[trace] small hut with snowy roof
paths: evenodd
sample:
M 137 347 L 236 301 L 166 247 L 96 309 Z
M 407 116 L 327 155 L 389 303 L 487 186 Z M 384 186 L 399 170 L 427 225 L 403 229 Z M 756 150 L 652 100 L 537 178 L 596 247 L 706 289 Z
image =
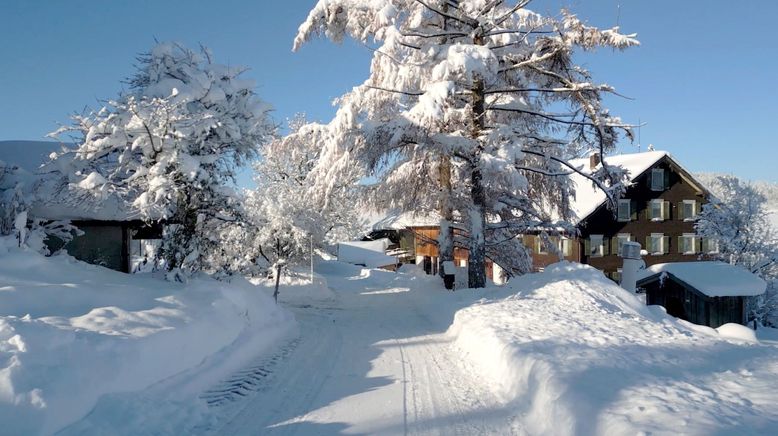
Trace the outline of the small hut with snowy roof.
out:
M 746 324 L 746 302 L 748 298 L 763 294 L 766 289 L 766 282 L 743 268 L 716 261 L 680 262 L 652 265 L 639 273 L 637 286 L 645 290 L 647 297 L 647 305 L 660 305 L 666 308 L 668 314 L 691 322 L 716 328 L 727 323 Z

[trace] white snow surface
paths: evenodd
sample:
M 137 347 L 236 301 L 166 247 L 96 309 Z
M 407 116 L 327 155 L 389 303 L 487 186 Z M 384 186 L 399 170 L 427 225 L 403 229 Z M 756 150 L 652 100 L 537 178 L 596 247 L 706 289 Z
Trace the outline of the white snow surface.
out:
M 426 276 L 411 265 L 396 273 L 362 268 L 337 262 L 319 262 L 315 282 L 331 290 L 334 298 L 310 302 L 295 297 L 295 287 L 282 291 L 281 300 L 294 311 L 300 323 L 300 341 L 253 396 L 234 404 L 212 428 L 223 435 L 418 434 L 454 435 L 519 434 L 577 435 L 585 434 L 772 434 L 778 426 L 778 358 L 777 341 L 747 342 L 740 335 L 697 326 L 669 317 L 659 307 L 648 307 L 591 267 L 566 262 L 549 267 L 546 272 L 522 277 L 504 287 L 446 292 L 438 277 Z M 315 285 L 308 285 L 302 295 L 314 294 Z M 769 328 L 762 330 L 769 338 L 778 338 Z
M 385 238 L 369 241 L 350 241 L 338 243 L 338 260 L 342 262 L 358 265 L 362 265 L 373 268 L 397 264 L 397 259 L 384 253 L 389 244 L 389 240 Z
M 64 430 L 61 434 L 221 434 L 228 435 L 415 434 L 457 435 L 700 434 L 775 434 L 778 422 L 778 330 L 760 329 L 757 341 L 741 326 L 723 326 L 719 331 L 677 320 L 656 306 L 647 306 L 589 266 L 565 262 L 550 266 L 543 273 L 522 276 L 501 287 L 447 292 L 438 277 L 424 275 L 417 267 L 405 265 L 399 273 L 364 268 L 335 261 L 318 261 L 312 283 L 305 273 L 283 280 L 279 303 L 294 312 L 300 333 L 270 358 L 243 366 L 233 365 L 234 372 L 219 383 L 211 370 L 215 363 L 234 362 L 235 345 L 204 359 L 204 363 L 145 388 L 130 388 L 102 396 L 88 415 Z M 121 334 L 98 343 L 94 332 L 66 329 L 84 311 L 40 302 L 54 298 L 33 298 L 10 307 L 16 312 L 33 311 L 28 321 L 4 315 L 2 351 L 23 358 L 20 372 L 41 385 L 52 377 L 59 380 L 76 403 L 97 380 L 122 380 L 140 360 L 136 349 L 115 346 L 116 341 L 136 342 L 166 334 L 147 327 L 106 328 Z M 27 288 L 50 296 L 104 282 L 90 298 L 120 299 L 118 274 L 58 281 L 44 274 L 17 273 L 30 283 Z M 251 381 L 252 388 L 232 396 L 225 404 L 199 409 L 180 392 L 228 392 L 233 385 Z M 138 314 L 144 311 L 128 302 L 151 301 L 162 307 L 167 293 L 132 281 L 132 287 L 148 297 L 129 297 L 125 303 L 90 303 L 87 307 L 116 305 Z M 3 407 L 3 422 L 19 423 L 39 409 L 22 405 Z M 162 365 L 161 353 L 188 355 L 166 340 L 146 354 Z M 39 344 L 60 354 L 60 361 L 37 366 L 28 358 L 43 353 Z M 232 317 L 222 329 L 214 327 L 194 337 L 209 343 L 239 322 Z M 175 296 L 177 301 L 208 300 L 197 287 Z M 232 312 L 231 303 L 222 302 L 192 316 L 192 320 L 212 311 Z M 64 333 L 52 331 L 52 318 L 66 320 Z M 37 343 L 25 322 L 43 327 Z M 122 365 L 115 378 L 102 376 L 117 364 Z M 54 258 L 51 265 L 73 265 L 73 260 Z M 32 404 L 38 397 L 30 393 L 20 404 Z M 269 293 L 273 288 L 260 280 L 259 288 Z M 264 332 L 273 327 L 259 323 L 256 329 Z M 89 365 L 82 373 L 75 369 L 77 363 Z M 107 360 L 98 364 L 95 355 Z M 52 315 L 53 310 L 70 314 Z
M 486 300 L 458 312 L 449 333 L 466 358 L 474 364 L 506 406 L 512 424 L 510 432 L 501 433 L 570 435 L 591 434 L 774 434 L 778 428 L 778 413 L 774 406 L 778 393 L 778 349 L 774 344 L 748 343 L 742 333 L 743 326 L 727 326 L 719 331 L 674 319 L 657 306 L 645 306 L 634 296 L 612 283 L 600 272 L 588 266 L 566 262 L 549 266 L 544 273 L 528 275 L 513 281 L 510 286 L 520 292 L 505 299 Z
M 706 261 L 702 262 L 680 262 L 656 264 L 638 272 L 638 281 L 658 274 L 667 273 L 688 284 L 709 297 L 738 296 L 756 296 L 764 293 L 767 285 L 764 280 L 741 267 L 718 261 Z
M 104 428 L 91 433 L 120 434 L 120 428 L 135 421 L 146 422 L 157 432 L 167 424 L 180 430 L 185 422 L 199 422 L 207 408 L 196 397 L 203 389 L 267 349 L 280 338 L 294 330 L 293 318 L 256 287 L 241 279 L 226 284 L 202 276 L 185 284 L 174 284 L 150 276 L 128 275 L 80 262 L 66 255 L 46 258 L 30 250 L 15 248 L 13 239 L 0 239 L 0 423 L 0 434 L 51 434 L 89 414 L 97 421 L 111 419 L 108 432 Z M 158 393 L 150 398 L 136 393 L 156 388 Z M 176 383 L 175 396 L 166 395 L 166 388 Z

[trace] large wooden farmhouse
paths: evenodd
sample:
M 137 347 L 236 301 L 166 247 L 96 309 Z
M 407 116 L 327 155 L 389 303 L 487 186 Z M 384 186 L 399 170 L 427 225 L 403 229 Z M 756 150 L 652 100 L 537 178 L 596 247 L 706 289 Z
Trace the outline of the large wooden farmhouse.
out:
M 584 177 L 576 174 L 572 176 L 576 194 L 571 206 L 577 233 L 552 236 L 543 239 L 539 233 L 523 235 L 523 242 L 532 253 L 534 268 L 538 271 L 562 258 L 572 261 L 589 264 L 603 271 L 614 280 L 619 280 L 622 260 L 619 256 L 622 242 L 638 241 L 646 252 L 644 259 L 648 266 L 661 263 L 705 260 L 706 254 L 717 251 L 716 242 L 703 240 L 694 233 L 694 219 L 708 199 L 708 191 L 666 151 L 650 151 L 638 153 L 606 157 L 606 165 L 623 167 L 627 171 L 630 185 L 615 211 L 608 208 L 605 194 Z M 398 248 L 409 254 L 407 259 L 423 266 L 429 274 L 437 273 L 438 254 L 437 239 L 439 234 L 438 217 L 415 215 L 406 213 L 379 221 L 373 228 L 382 232 L 395 232 L 394 240 Z M 594 172 L 601 164 L 599 156 L 594 154 L 589 158 L 570 162 L 584 172 Z M 455 263 L 459 266 L 467 266 L 467 251 L 464 247 L 455 250 Z M 487 261 L 487 276 L 494 279 L 499 276 L 500 267 Z M 542 242 L 547 239 L 551 245 Z

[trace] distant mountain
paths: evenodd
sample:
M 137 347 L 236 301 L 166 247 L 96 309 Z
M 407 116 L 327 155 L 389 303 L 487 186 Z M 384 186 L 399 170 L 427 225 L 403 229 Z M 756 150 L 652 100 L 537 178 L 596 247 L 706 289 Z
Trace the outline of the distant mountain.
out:
M 6 140 L 8 141 L 0 141 L 0 161 L 19 166 L 25 170 L 31 172 L 35 172 L 42 164 L 48 160 L 50 153 L 60 151 L 64 146 L 71 145 L 53 141 Z
M 762 181 L 756 181 L 752 183 L 767 199 L 767 209 L 771 211 L 771 221 L 776 229 L 778 229 L 778 183 Z M 709 187 L 712 185 L 712 181 L 717 177 L 726 174 L 714 173 L 698 173 L 694 175 L 700 182 Z

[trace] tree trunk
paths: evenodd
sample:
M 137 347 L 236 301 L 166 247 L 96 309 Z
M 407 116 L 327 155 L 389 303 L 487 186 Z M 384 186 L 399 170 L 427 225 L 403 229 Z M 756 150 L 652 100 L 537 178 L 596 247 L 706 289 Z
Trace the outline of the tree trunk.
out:
M 486 280 L 485 268 L 486 264 L 485 253 L 485 209 L 486 201 L 480 166 L 480 159 L 483 147 L 480 141 L 480 136 L 485 124 L 485 100 L 484 83 L 482 79 L 475 79 L 473 86 L 473 128 L 472 137 L 476 142 L 471 159 L 471 205 L 469 213 L 470 222 L 468 287 L 473 288 L 485 288 Z M 482 37 L 476 37 L 473 41 L 477 44 L 482 44 Z
M 453 217 L 451 202 L 452 189 L 451 182 L 451 165 L 449 156 L 442 156 L 439 169 L 440 203 L 439 210 L 441 218 L 440 225 L 440 232 L 438 240 L 439 250 L 439 273 L 442 278 L 445 275 L 443 266 L 445 261 L 454 261 L 453 231 L 451 224 Z
M 275 286 L 273 295 L 276 305 L 278 302 L 279 288 L 281 273 L 281 263 L 277 262 L 276 266 L 275 277 Z
M 485 287 L 486 281 L 485 237 L 484 233 L 485 223 L 484 204 L 485 202 L 481 171 L 476 164 L 472 170 L 471 190 L 472 202 L 470 213 L 469 263 L 468 278 L 468 287 L 473 288 L 481 288 Z

